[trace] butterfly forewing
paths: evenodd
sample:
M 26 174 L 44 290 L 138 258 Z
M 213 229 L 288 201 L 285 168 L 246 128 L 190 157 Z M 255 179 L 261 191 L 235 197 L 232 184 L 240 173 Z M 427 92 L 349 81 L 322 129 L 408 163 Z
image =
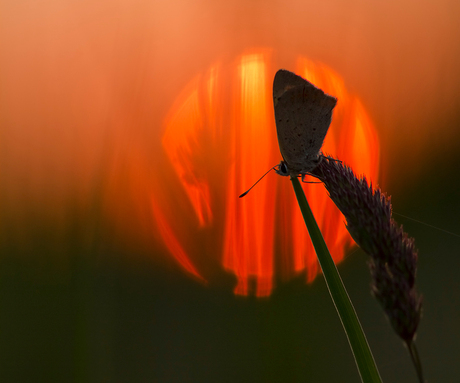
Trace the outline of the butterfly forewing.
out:
M 338 101 L 333 97 L 328 95 L 303 78 L 285 70 L 279 70 L 275 76 L 273 89 L 275 116 L 278 139 L 281 153 L 290 173 L 295 175 L 308 173 L 316 166 L 322 145 L 330 124 L 332 116 L 332 111 Z

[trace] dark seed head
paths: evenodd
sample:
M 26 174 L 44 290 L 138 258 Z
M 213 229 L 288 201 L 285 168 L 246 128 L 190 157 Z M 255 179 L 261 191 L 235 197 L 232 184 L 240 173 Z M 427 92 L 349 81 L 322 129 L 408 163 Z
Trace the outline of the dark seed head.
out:
M 422 299 L 415 289 L 415 283 L 417 263 L 417 252 L 414 246 L 414 242 L 391 217 L 391 200 L 383 194 L 380 189 L 373 189 L 364 176 L 358 179 L 351 168 L 334 159 L 323 156 L 323 159 L 311 173 L 322 181 L 329 193 L 330 197 L 346 218 L 347 228 L 355 242 L 370 256 L 369 263 L 372 278 L 371 291 L 386 313 L 392 326 L 398 335 L 405 341 L 413 341 L 421 317 Z

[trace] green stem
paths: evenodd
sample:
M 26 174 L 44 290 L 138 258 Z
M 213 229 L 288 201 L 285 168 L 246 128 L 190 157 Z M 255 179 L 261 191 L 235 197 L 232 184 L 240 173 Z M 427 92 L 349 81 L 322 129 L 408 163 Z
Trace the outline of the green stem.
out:
M 328 289 L 342 323 L 355 359 L 359 373 L 363 382 L 381 382 L 380 376 L 366 338 L 353 306 L 339 274 L 335 264 L 331 256 L 310 208 L 300 183 L 297 177 L 291 177 L 291 179 L 298 202 L 320 264 Z

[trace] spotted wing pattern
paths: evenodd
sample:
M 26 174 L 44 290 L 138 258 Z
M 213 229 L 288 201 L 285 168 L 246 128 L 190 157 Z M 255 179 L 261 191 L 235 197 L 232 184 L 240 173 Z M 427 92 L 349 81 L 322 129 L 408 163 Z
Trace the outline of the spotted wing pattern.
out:
M 274 106 L 278 139 L 280 150 L 290 175 L 307 174 L 318 164 L 320 157 L 320 151 L 331 121 L 333 109 L 337 103 L 337 99 L 325 93 L 303 78 L 285 70 L 279 70 L 275 75 L 273 88 Z

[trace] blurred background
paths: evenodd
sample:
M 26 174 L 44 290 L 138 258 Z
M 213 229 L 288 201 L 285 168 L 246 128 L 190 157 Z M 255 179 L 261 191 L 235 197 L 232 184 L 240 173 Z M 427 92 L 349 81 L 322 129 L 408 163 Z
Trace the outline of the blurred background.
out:
M 293 199 L 288 180 L 271 174 L 244 201 L 245 207 L 264 200 L 264 221 L 269 223 L 256 242 L 262 242 L 257 260 L 229 258 L 228 245 L 235 243 L 226 228 L 230 201 L 279 160 L 271 107 L 271 79 L 279 67 L 298 72 L 309 63 L 338 81 L 348 94 L 339 98 L 337 119 L 344 122 L 354 104 L 364 111 L 354 125 L 371 126 L 379 143 L 369 145 L 369 169 L 379 167 L 369 177 L 391 196 L 396 219 L 415 240 L 419 251 L 418 289 L 424 295 L 424 313 L 416 340 L 428 382 L 453 381 L 460 376 L 459 357 L 460 282 L 458 277 L 460 238 L 458 182 L 460 102 L 460 4 L 454 0 L 381 2 L 341 1 L 194 1 L 0 1 L 0 330 L 0 367 L 3 382 L 145 382 L 358 382 L 359 377 L 343 330 L 322 278 L 309 255 L 298 263 L 284 254 L 296 252 L 283 244 L 282 206 L 273 199 Z M 384 382 L 417 382 L 409 357 L 368 290 L 370 279 L 365 255 L 341 237 L 339 270 L 362 323 Z M 257 62 L 260 88 L 252 88 L 252 97 L 245 101 L 240 67 L 247 61 Z M 259 144 L 270 148 L 261 167 L 244 160 L 248 151 L 260 159 Z M 332 125 L 331 154 L 342 153 L 346 146 Z M 240 137 L 251 126 L 264 127 L 247 142 Z M 245 108 L 253 109 L 262 108 L 256 119 L 244 120 Z M 335 216 L 333 225 L 324 220 L 324 227 L 338 227 L 342 219 Z M 167 151 L 171 140 L 181 149 Z M 193 105 L 193 94 L 203 101 Z M 262 107 L 250 102 L 263 99 Z M 209 89 L 217 94 L 207 100 Z M 259 142 L 266 133 L 268 142 Z M 432 226 L 409 220 L 407 216 Z

